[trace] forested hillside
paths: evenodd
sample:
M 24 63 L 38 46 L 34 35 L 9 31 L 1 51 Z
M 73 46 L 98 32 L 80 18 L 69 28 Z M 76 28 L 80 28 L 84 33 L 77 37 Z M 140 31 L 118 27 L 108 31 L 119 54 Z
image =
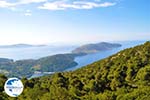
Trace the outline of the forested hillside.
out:
M 1 73 L 9 77 L 18 77 L 23 78 L 21 77 L 26 77 L 28 78 L 32 76 L 32 73 L 33 75 L 35 71 L 46 72 L 55 72 L 64 71 L 65 69 L 73 67 L 77 65 L 77 64 L 74 60 L 76 56 L 81 56 L 86 54 L 56 54 L 56 55 L 45 57 L 35 60 L 33 59 L 22 60 L 14 61 L 10 59 L 8 59 L 0 58 L 0 73 Z
M 146 42 L 145 44 L 141 45 L 118 52 L 118 53 L 107 58 L 96 62 L 90 65 L 84 67 L 72 72 L 57 73 L 51 76 L 47 76 L 39 78 L 31 79 L 32 80 L 22 79 L 25 87 L 23 94 L 21 95 L 17 98 L 9 98 L 3 93 L 3 89 L 2 87 L 6 78 L 3 76 L 1 76 L 0 80 L 0 100 L 8 100 L 6 99 L 15 100 L 149 100 L 150 98 L 150 42 Z

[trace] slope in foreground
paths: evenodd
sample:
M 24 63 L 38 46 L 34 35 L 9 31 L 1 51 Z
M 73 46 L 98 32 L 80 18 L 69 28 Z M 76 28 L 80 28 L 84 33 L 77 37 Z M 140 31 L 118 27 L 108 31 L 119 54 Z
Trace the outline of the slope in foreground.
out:
M 21 95 L 16 99 L 21 100 L 149 100 L 150 96 L 150 42 L 146 42 L 145 44 L 132 48 L 126 49 L 114 55 L 102 60 L 96 62 L 90 65 L 84 67 L 75 71 L 71 72 L 57 73 L 51 76 L 48 76 L 29 80 L 25 79 L 21 79 L 24 83 L 25 87 L 25 89 L 22 95 Z M 3 89 L 0 88 L 0 100 L 4 100 L 9 98 L 3 93 L 2 94 Z M 6 79 L 3 77 L 1 77 L 1 79 Z M 12 99 L 14 98 L 10 98 L 8 99 Z

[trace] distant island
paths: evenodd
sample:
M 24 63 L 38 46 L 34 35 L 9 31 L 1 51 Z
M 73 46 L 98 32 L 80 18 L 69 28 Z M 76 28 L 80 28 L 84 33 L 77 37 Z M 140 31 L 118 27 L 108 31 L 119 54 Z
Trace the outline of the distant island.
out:
M 112 50 L 110 49 L 121 47 L 121 44 L 115 43 L 101 42 L 100 43 L 92 44 L 87 44 L 77 48 L 71 52 L 74 53 L 88 53 L 86 54 L 92 53 L 96 53 L 101 51 Z
M 0 45 L 0 48 L 21 48 L 34 47 L 38 47 L 45 46 L 47 45 L 36 45 L 24 44 L 15 44 L 11 45 Z

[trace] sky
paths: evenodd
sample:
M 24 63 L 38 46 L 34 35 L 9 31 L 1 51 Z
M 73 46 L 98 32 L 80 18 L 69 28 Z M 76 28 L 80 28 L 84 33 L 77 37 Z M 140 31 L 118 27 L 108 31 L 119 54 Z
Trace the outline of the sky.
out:
M 56 43 L 61 44 L 74 44 L 89 43 L 105 41 L 117 41 L 146 40 L 150 40 L 150 0 L 0 0 L 0 45 L 11 44 L 23 43 L 32 44 L 52 44 Z

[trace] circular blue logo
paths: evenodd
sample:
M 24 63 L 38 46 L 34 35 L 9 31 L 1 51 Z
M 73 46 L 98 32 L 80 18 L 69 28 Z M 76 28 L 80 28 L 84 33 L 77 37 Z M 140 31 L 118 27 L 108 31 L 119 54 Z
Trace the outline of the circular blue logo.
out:
M 20 95 L 23 91 L 23 85 L 21 81 L 22 80 L 20 80 L 17 78 L 10 78 L 5 82 L 4 89 L 6 93 L 7 94 L 12 97 L 16 97 Z

